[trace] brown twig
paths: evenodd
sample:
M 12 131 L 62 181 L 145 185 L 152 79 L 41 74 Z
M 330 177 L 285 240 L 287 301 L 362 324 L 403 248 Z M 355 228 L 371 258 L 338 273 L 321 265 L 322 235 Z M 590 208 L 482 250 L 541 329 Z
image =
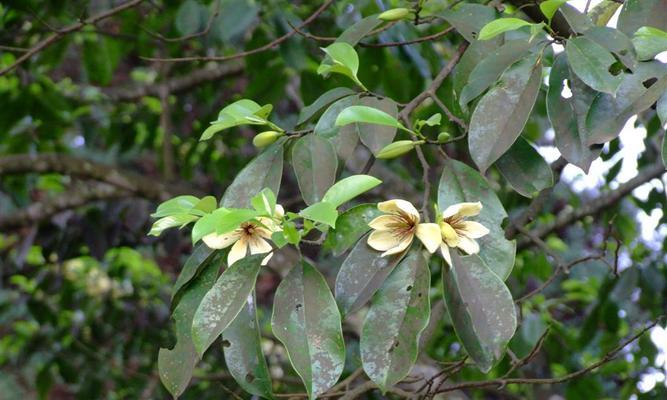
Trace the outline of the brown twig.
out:
M 273 48 L 296 34 L 296 30 L 292 30 L 270 42 L 264 45 L 254 49 L 226 56 L 196 56 L 190 57 L 168 58 L 140 57 L 145 60 L 160 62 L 182 62 L 205 61 L 227 61 L 244 57 L 262 52 Z M 298 26 L 300 30 L 312 22 L 330 6 L 335 0 L 327 0 L 312 14 Z
M 116 7 L 83 20 L 60 29 L 54 29 L 52 34 L 39 42 L 19 57 L 11 64 L 0 71 L 0 76 L 5 75 L 30 58 L 59 40 L 67 34 L 81 30 L 85 25 L 93 25 L 116 14 L 140 4 L 143 0 L 131 0 Z

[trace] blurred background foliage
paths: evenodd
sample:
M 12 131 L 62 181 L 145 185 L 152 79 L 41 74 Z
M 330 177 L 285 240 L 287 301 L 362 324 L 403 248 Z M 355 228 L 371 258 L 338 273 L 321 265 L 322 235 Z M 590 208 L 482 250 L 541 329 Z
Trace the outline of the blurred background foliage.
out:
M 319 2 L 270 0 L 145 1 L 110 18 L 67 35 L 13 71 L 0 77 L 0 159 L 11 155 L 57 153 L 89 161 L 138 179 L 132 189 L 83 196 L 92 187 L 107 189 L 106 184 L 68 166 L 39 169 L 39 162 L 30 163 L 20 174 L 0 174 L 0 398 L 98 399 L 167 398 L 156 373 L 157 350 L 172 343 L 169 303 L 172 282 L 191 249 L 187 233 L 171 231 L 156 239 L 147 237 L 152 209 L 161 199 L 184 192 L 220 195 L 238 172 L 257 152 L 250 142 L 255 132 L 244 126 L 200 144 L 198 137 L 222 106 L 242 97 L 274 105 L 280 125 L 294 127 L 299 110 L 330 88 L 349 84 L 342 78 L 321 79 L 315 72 L 321 59 L 320 42 L 295 34 L 272 50 L 223 63 L 192 62 L 160 63 L 145 58 L 233 54 L 260 46 L 284 34 L 319 7 Z M 615 252 L 608 226 L 620 244 L 618 277 L 600 259 L 579 264 L 538 295 L 520 305 L 522 322 L 510 348 L 518 358 L 528 354 L 548 326 L 550 332 L 527 377 L 557 377 L 592 363 L 649 320 L 655 320 L 667 310 L 667 269 L 665 265 L 665 182 L 657 178 L 601 212 L 557 230 L 547 238 L 548 245 L 568 261 L 599 252 L 608 243 Z M 597 371 L 559 385 L 492 388 L 456 393 L 463 398 L 611 398 L 666 399 L 667 335 L 663 323 Z M 405 103 L 418 94 L 464 39 L 455 34 L 432 41 L 401 47 L 357 48 L 362 61 L 359 78 L 373 91 Z M 0 67 L 8 66 L 39 40 L 60 28 L 123 3 L 115 0 L 7 0 L 0 5 Z M 575 184 L 581 172 L 568 166 L 536 223 L 550 223 L 562 209 L 576 208 L 610 192 L 629 179 L 636 160 L 616 155 L 642 137 L 626 135 L 626 141 L 616 139 L 603 149 L 599 183 L 582 187 Z M 269 322 L 272 293 L 289 264 L 285 256 L 273 258 L 272 267 L 262 272 L 257 286 L 265 349 L 278 392 L 302 391 L 283 349 L 271 336 Z M 409 4 L 401 1 L 338 0 L 308 28 L 309 33 L 332 38 L 361 18 L 388 7 Z M 214 349 L 204 358 L 184 399 L 232 398 L 230 391 L 243 396 L 223 367 L 222 349 Z M 373 172 L 384 179 L 382 197 L 398 196 L 419 198 L 422 184 L 415 155 L 375 165 Z M 550 278 L 554 268 L 542 251 L 524 244 L 521 248 L 508 284 L 517 299 Z M 453 362 L 464 356 L 445 314 L 441 313 L 418 367 L 428 371 L 439 371 L 442 362 Z M 544 86 L 523 136 L 547 150 L 553 149 L 553 137 L 546 114 Z M 447 25 L 439 21 L 421 24 L 397 24 L 377 35 L 377 44 L 408 40 L 442 31 Z M 637 132 L 646 129 L 646 147 L 635 156 L 639 171 L 658 157 L 651 143 L 664 133 L 653 109 L 637 117 Z M 511 216 L 521 212 L 530 201 L 514 192 L 494 169 L 487 175 Z M 457 85 L 456 75 L 447 79 L 437 94 L 457 116 L 468 118 L 452 94 Z M 293 175 L 286 173 L 280 196 L 283 203 L 298 207 L 298 189 Z M 456 379 L 475 380 L 501 375 L 510 365 L 509 357 L 487 377 L 473 368 L 463 369 Z M 69 197 L 74 205 L 22 214 L 23 209 Z M 449 156 L 471 164 L 464 142 L 446 145 Z M 441 170 L 437 151 L 427 151 L 434 182 Z M 358 349 L 349 345 L 347 373 L 359 367 Z M 346 321 L 346 342 L 353 343 L 361 321 Z M 340 261 L 322 259 L 319 264 L 332 278 Z M 416 114 L 424 118 L 439 110 L 427 104 Z M 348 168 L 359 171 L 365 162 L 364 154 Z M 445 129 L 454 133 L 460 128 L 445 118 Z M 431 0 L 433 8 L 449 6 L 446 0 Z M 433 279 L 438 279 L 438 265 L 432 265 Z M 151 183 L 161 190 L 147 190 Z

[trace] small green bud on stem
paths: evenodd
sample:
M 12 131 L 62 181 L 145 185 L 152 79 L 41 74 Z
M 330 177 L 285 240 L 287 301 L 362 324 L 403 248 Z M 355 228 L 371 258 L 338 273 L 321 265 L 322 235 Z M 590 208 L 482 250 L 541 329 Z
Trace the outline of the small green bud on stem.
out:
M 260 133 L 253 138 L 253 144 L 255 147 L 262 148 L 270 145 L 276 141 L 280 137 L 284 134 L 283 132 L 273 131 L 265 131 Z
M 396 9 L 391 9 L 384 12 L 378 15 L 378 18 L 385 21 L 395 21 L 404 19 L 410 15 L 410 10 L 406 8 L 394 8 Z
M 414 149 L 418 145 L 424 144 L 423 140 L 418 141 L 406 140 L 401 140 L 392 143 L 388 145 L 381 149 L 376 158 L 381 159 L 389 159 L 397 157 L 406 153 Z
M 444 143 L 451 139 L 451 135 L 448 132 L 444 131 L 439 134 L 437 139 L 439 143 Z

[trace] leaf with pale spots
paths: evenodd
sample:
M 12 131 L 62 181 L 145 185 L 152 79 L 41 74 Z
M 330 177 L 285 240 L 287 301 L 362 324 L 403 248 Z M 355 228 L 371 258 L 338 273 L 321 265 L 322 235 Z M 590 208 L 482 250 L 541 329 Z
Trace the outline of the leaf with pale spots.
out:
M 405 254 L 404 253 L 382 257 L 380 252 L 370 247 L 367 243 L 368 235 L 364 235 L 359 241 L 342 264 L 335 281 L 335 297 L 342 314 L 346 315 L 359 309 L 370 300 Z
M 491 271 L 479 256 L 473 255 L 461 257 L 456 250 L 451 252 L 453 266 L 449 267 L 443 263 L 443 279 L 444 297 L 455 331 L 467 353 L 481 371 L 486 373 L 503 358 L 507 345 L 514 334 L 517 326 L 516 312 L 510 291 L 499 277 Z
M 266 254 L 258 254 L 243 258 L 227 268 L 214 285 L 208 292 L 197 309 L 193 319 L 192 330 L 192 338 L 197 352 L 201 356 L 215 340 L 233 321 L 244 306 L 255 285 L 255 282 L 261 266 L 261 262 Z
M 420 246 L 415 246 L 394 270 L 374 297 L 362 329 L 360 344 L 360 350 L 364 370 L 383 392 L 406 377 L 414 365 L 418 354 L 419 337 L 428 324 L 430 312 L 429 292 L 430 284 L 430 272 Z
M 291 363 L 303 381 L 309 398 L 313 399 L 325 392 L 337 382 L 343 370 L 345 355 L 345 351 L 341 323 L 341 318 L 334 299 L 324 278 L 316 268 L 303 260 L 291 270 L 276 290 L 273 313 L 271 324 L 274 335 L 285 345 Z

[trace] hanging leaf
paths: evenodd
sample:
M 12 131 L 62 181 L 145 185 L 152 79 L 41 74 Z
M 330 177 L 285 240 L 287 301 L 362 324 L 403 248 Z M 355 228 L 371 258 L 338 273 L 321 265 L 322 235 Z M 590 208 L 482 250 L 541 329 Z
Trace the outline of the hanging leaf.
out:
M 206 294 L 215 282 L 220 267 L 219 263 L 207 263 L 198 276 L 192 280 L 188 286 L 182 291 L 178 305 L 174 309 L 172 317 L 175 324 L 176 345 L 172 349 L 160 348 L 158 356 L 158 369 L 160 378 L 165 388 L 177 399 L 185 390 L 192 377 L 193 370 L 198 359 L 191 335 L 192 322 L 195 311 Z
M 526 40 L 515 40 L 504 43 L 500 48 L 496 49 L 478 63 L 471 72 L 467 82 L 460 95 L 459 103 L 463 108 L 471 101 L 480 95 L 495 82 L 496 82 L 504 71 L 523 57 L 532 46 L 530 42 Z
M 335 182 L 338 163 L 337 155 L 334 147 L 330 141 L 320 136 L 309 134 L 297 140 L 293 147 L 292 154 L 292 162 L 298 185 L 305 203 L 310 205 L 321 201 L 324 194 Z
M 336 42 L 322 49 L 328 56 L 320 65 L 317 70 L 317 73 L 326 77 L 332 73 L 337 73 L 346 76 L 359 85 L 362 89 L 367 90 L 360 81 L 357 76 L 359 65 L 359 59 L 354 47 L 347 43 L 341 42 Z
M 572 30 L 573 32 L 577 33 L 582 34 L 590 29 L 594 26 L 593 22 L 589 16 L 589 15 L 583 13 L 573 6 L 569 4 L 565 4 L 559 8 L 560 14 L 562 14 L 565 20 Z
M 508 241 L 501 225 L 507 214 L 502 204 L 483 176 L 469 166 L 457 161 L 449 159 L 445 162 L 438 190 L 438 206 L 441 211 L 453 204 L 464 202 L 481 202 L 483 206 L 480 215 L 473 218 L 489 229 L 490 233 L 477 240 L 480 246 L 480 251 L 479 255 L 496 274 L 504 280 L 508 278 L 514 265 L 516 246 L 515 241 Z
M 368 223 L 376 217 L 382 214 L 378 209 L 376 204 L 363 204 L 354 207 L 346 211 L 339 216 L 336 222 L 336 228 L 329 232 L 323 244 L 324 248 L 331 251 L 334 256 L 340 256 L 357 242 L 361 236 L 367 233 L 370 229 Z
M 180 296 L 181 289 L 195 277 L 199 274 L 202 269 L 209 263 L 219 261 L 215 258 L 219 257 L 220 252 L 216 252 L 202 243 L 194 247 L 192 253 L 185 262 L 180 272 L 172 289 L 172 308 L 178 304 Z
M 601 149 L 593 149 L 588 146 L 588 130 L 586 126 L 586 117 L 597 92 L 586 85 L 570 70 L 565 52 L 556 57 L 549 76 L 549 85 L 547 97 L 547 112 L 555 132 L 555 143 L 562 156 L 569 162 L 587 172 L 593 160 L 598 157 Z M 565 99 L 562 95 L 566 81 L 571 92 L 571 97 Z
M 382 181 L 372 176 L 366 175 L 353 175 L 336 182 L 332 187 L 327 190 L 322 199 L 323 202 L 328 202 L 337 208 L 344 203 L 377 186 L 382 183 Z
M 406 377 L 414 365 L 418 354 L 419 337 L 428 324 L 430 313 L 429 291 L 430 287 L 430 272 L 420 246 L 415 246 L 394 270 L 374 297 L 363 326 L 360 341 L 360 350 L 364 371 L 378 386 L 383 393 L 389 388 Z
M 261 347 L 260 329 L 257 318 L 256 307 L 256 298 L 253 290 L 245 305 L 238 315 L 222 334 L 225 363 L 230 373 L 237 383 L 248 393 L 268 399 L 273 399 L 271 377 Z
M 229 128 L 241 125 L 265 125 L 269 124 L 267 118 L 273 107 L 269 104 L 262 106 L 251 100 L 247 99 L 241 99 L 223 108 L 220 112 L 216 121 L 212 122 L 210 126 L 201 134 L 200 141 L 208 140 L 216 133 Z
M 197 353 L 201 356 L 229 325 L 233 321 L 244 306 L 248 297 L 254 288 L 256 279 L 260 269 L 262 260 L 267 254 L 258 254 L 243 258 L 227 268 L 201 302 L 194 315 L 192 326 L 192 339 Z
M 279 192 L 283 166 L 283 149 L 284 141 L 280 140 L 270 146 L 244 167 L 238 174 L 232 183 L 227 189 L 221 201 L 221 206 L 225 207 L 246 208 L 251 207 L 251 199 L 265 188 L 269 188 L 276 196 Z
M 511 293 L 502 280 L 494 273 L 489 268 L 479 256 L 473 255 L 463 257 L 459 256 L 457 250 L 451 253 L 453 266 L 449 267 L 443 264 L 443 282 L 445 302 L 456 333 L 469 356 L 483 373 L 487 372 L 502 359 L 507 345 L 514 334 L 517 326 L 516 313 Z
M 641 61 L 651 60 L 657 55 L 662 52 L 667 51 L 667 32 L 661 30 L 656 28 L 648 27 L 644 26 L 637 30 L 632 40 L 637 52 L 638 59 Z
M 604 92 L 613 95 L 616 93 L 623 79 L 621 75 L 614 76 L 609 72 L 610 68 L 616 61 L 610 52 L 595 42 L 585 37 L 576 37 L 568 40 L 566 46 L 566 53 L 571 67 L 581 80 L 596 91 Z
M 667 9 L 663 0 L 626 0 L 624 4 L 618 19 L 618 29 L 625 33 L 626 35 L 631 36 L 642 27 L 649 26 L 663 30 L 667 30 Z
M 383 283 L 394 268 L 406 253 L 381 257 L 382 252 L 372 249 L 367 243 L 368 234 L 360 239 L 342 264 L 335 281 L 335 297 L 342 314 L 346 315 L 357 310 L 367 303 Z
M 537 97 L 541 83 L 542 64 L 538 55 L 533 54 L 516 63 L 505 72 L 501 78 L 502 84 L 492 89 L 481 99 L 473 113 L 470 124 L 469 139 L 470 154 L 482 173 L 510 148 L 523 129 L 529 116 Z
M 310 105 L 303 108 L 300 113 L 297 121 L 297 125 L 300 125 L 314 117 L 320 111 L 334 102 L 342 98 L 355 94 L 353 90 L 344 87 L 340 87 L 329 90 L 322 95 Z
M 602 144 L 617 137 L 620 133 L 629 118 L 651 107 L 667 90 L 667 65 L 656 61 L 638 63 L 636 70 L 631 74 L 624 74 L 624 79 L 615 96 L 604 93 L 598 94 L 593 102 L 586 120 L 589 131 L 588 144 Z
M 319 395 L 325 392 L 337 382 L 343 370 L 345 355 L 345 351 L 341 323 L 341 318 L 330 290 L 323 276 L 309 263 L 303 261 L 293 268 L 277 288 L 274 301 L 274 308 L 271 323 L 274 335 L 285 345 L 292 365 L 302 379 L 310 399 L 314 399 Z
M 493 38 L 505 32 L 519 29 L 523 27 L 528 26 L 535 25 L 523 20 L 516 18 L 501 18 L 492 21 L 485 25 L 483 27 L 479 33 L 478 40 L 488 40 Z
M 509 150 L 495 164 L 503 176 L 517 192 L 526 197 L 531 197 L 538 192 L 554 184 L 553 174 L 549 165 L 544 159 L 530 143 L 522 137 L 519 137 Z

